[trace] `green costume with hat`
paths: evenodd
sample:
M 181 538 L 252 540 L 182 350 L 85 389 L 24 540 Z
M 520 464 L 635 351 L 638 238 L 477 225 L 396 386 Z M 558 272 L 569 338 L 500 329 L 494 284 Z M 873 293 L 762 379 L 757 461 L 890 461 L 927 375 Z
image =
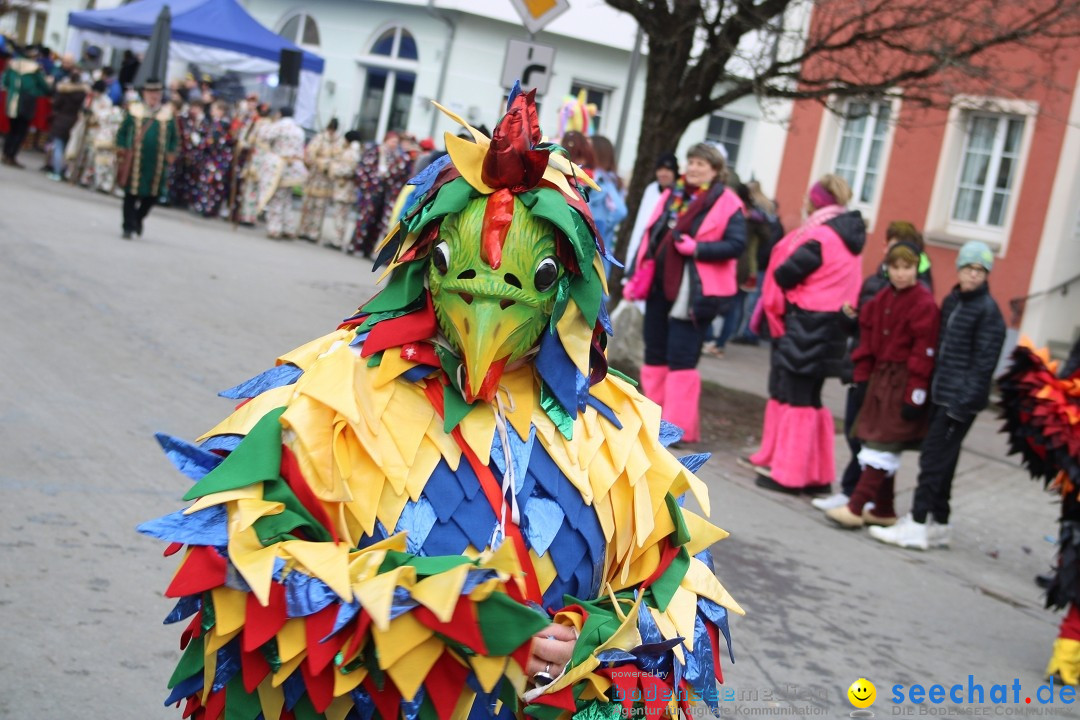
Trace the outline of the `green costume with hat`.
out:
M 116 144 L 122 155 L 118 185 L 130 194 L 146 197 L 163 195 L 166 185 L 168 164 L 177 150 L 178 136 L 171 106 L 164 105 L 155 112 L 142 103 L 134 103 L 129 109 L 118 131 Z M 132 158 L 123 157 L 129 153 Z

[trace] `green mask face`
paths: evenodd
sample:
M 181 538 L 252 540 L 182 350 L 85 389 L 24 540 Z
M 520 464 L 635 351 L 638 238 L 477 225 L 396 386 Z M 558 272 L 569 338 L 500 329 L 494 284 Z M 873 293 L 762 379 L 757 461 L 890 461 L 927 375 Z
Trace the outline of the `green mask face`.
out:
M 531 214 L 518 199 L 513 200 L 513 216 L 502 247 L 501 261 L 495 269 L 482 257 L 481 240 L 488 197 L 473 199 L 460 213 L 448 216 L 442 223 L 438 240 L 431 252 L 429 286 L 435 311 L 441 330 L 462 359 L 466 374 L 463 391 L 468 402 L 478 398 L 492 402 L 504 367 L 522 357 L 536 345 L 550 318 L 555 301 L 558 282 L 564 270 L 556 255 L 556 230 L 552 224 Z

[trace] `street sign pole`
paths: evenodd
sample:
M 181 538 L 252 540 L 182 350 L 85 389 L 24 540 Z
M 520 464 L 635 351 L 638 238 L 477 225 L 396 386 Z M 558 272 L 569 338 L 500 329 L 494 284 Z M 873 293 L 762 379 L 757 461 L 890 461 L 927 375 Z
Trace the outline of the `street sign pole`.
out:
M 536 89 L 538 95 L 543 96 L 547 92 L 552 74 L 555 55 L 555 47 L 511 38 L 508 42 L 501 79 L 502 87 L 509 89 L 519 80 L 523 90 Z

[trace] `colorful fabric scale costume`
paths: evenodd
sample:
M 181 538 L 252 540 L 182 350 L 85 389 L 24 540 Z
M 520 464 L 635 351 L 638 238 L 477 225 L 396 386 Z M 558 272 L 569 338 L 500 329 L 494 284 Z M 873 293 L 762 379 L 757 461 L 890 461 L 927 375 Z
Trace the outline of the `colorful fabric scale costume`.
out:
M 233 160 L 234 141 L 230 135 L 228 121 L 207 117 L 203 121 L 200 127 L 201 142 L 195 154 L 194 184 L 190 201 L 190 208 L 206 217 L 216 217 L 220 215 L 222 206 L 229 201 L 229 183 Z
M 183 560 L 166 594 L 180 600 L 166 622 L 187 622 L 167 704 L 181 702 L 195 718 L 425 718 L 616 718 L 626 709 L 671 715 L 697 701 L 716 706 L 722 644 L 728 642 L 728 611 L 742 613 L 711 570 L 708 548 L 727 534 L 681 504 L 687 492 L 708 512 L 708 493 L 693 473 L 708 456 L 677 459 L 664 448 L 681 434 L 660 420 L 660 409 L 606 367 L 603 257 L 579 182 L 589 183 L 558 146 L 541 142 L 533 96 L 515 92 L 491 140 L 470 127 L 475 143 L 447 135 L 448 156 L 414 179 L 416 200 L 382 243 L 379 264 L 387 264 L 388 285 L 335 331 L 283 356 L 274 368 L 222 394 L 242 401 L 233 414 L 194 445 L 163 435 L 159 438 L 176 467 L 197 482 L 186 495 L 191 507 L 143 525 L 140 531 L 169 542 Z M 534 636 L 554 622 L 574 631 L 573 658 L 544 686 L 525 670 Z
M 1074 367 L 1062 377 L 1056 375 L 1057 363 L 1050 360 L 1047 351 L 1035 351 L 1025 340 L 1013 352 L 1011 368 L 999 379 L 1002 413 L 1005 423 L 1003 430 L 1009 437 L 1011 453 L 1018 453 L 1032 476 L 1043 480 L 1046 486 L 1060 493 L 1062 500 L 1058 564 L 1055 575 L 1047 591 L 1047 607 L 1068 608 L 1046 672 L 1062 683 L 1080 685 L 1080 490 L 1080 370 Z

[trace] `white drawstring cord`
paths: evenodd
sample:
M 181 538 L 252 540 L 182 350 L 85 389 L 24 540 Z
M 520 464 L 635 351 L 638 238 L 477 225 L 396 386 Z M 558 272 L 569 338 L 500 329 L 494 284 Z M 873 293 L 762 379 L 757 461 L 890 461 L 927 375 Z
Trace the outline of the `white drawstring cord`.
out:
M 511 517 L 514 524 L 520 524 L 520 514 L 516 496 L 517 490 L 514 461 L 505 418 L 507 412 L 514 412 L 516 407 L 511 392 L 504 386 L 500 385 L 499 389 L 506 393 L 509 408 L 505 407 L 498 390 L 495 395 L 496 401 L 494 405 L 496 424 L 503 450 L 505 469 L 502 484 L 503 501 L 501 523 L 505 532 L 506 492 L 510 490 Z

